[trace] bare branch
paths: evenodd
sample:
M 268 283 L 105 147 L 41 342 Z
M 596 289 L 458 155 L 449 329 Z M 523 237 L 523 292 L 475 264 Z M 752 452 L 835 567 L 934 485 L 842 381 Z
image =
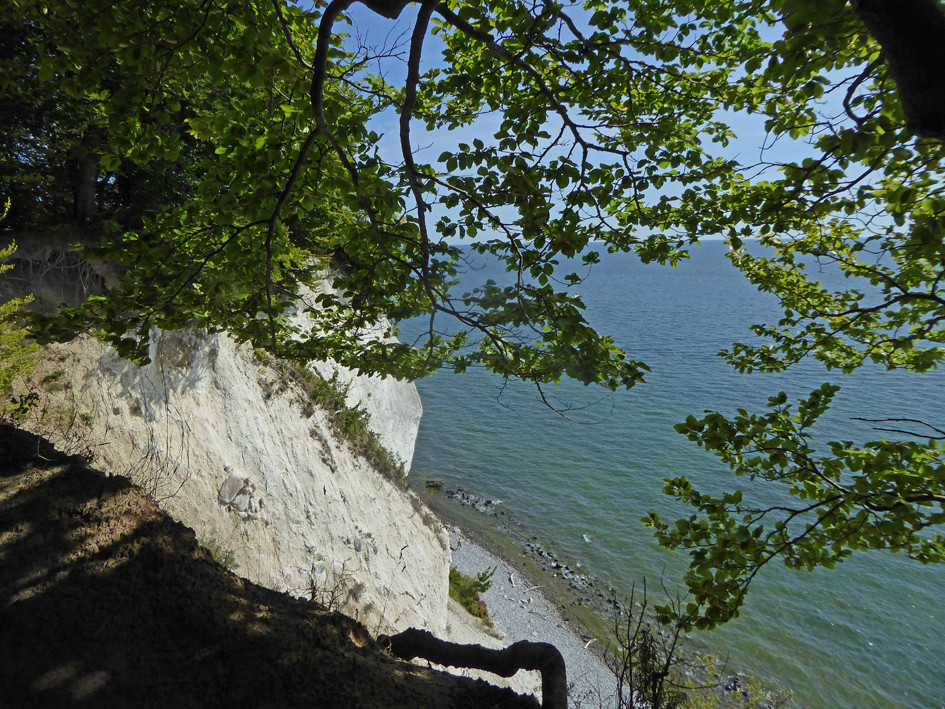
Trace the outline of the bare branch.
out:
M 874 430 L 899 433 L 916 437 L 927 437 L 934 440 L 945 440 L 945 430 L 921 420 L 908 418 L 887 418 L 877 419 L 858 417 L 852 419 L 872 423 L 906 423 L 927 427 L 939 435 L 930 436 L 913 431 L 909 431 L 901 429 L 874 427 Z
M 410 140 L 410 121 L 416 105 L 420 58 L 429 20 L 434 10 L 439 5 L 439 0 L 423 0 L 412 34 L 405 90 L 405 97 L 400 116 L 400 140 L 407 178 L 417 206 L 417 222 L 421 237 L 421 249 L 422 261 L 421 266 L 425 287 L 429 290 L 429 241 L 425 213 L 428 208 L 423 199 Z
M 293 38 L 287 21 L 282 10 L 282 0 L 272 0 L 272 3 L 279 20 L 284 35 L 289 46 L 295 55 L 300 65 L 311 71 L 314 67 L 310 64 L 306 62 Z

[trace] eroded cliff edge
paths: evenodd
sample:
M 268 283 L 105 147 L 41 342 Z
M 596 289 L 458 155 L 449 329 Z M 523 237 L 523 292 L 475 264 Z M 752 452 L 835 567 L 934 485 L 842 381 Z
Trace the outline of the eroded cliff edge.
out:
M 423 628 L 446 640 L 501 648 L 503 642 L 448 598 L 449 542 L 441 523 L 397 476 L 385 475 L 339 433 L 339 413 L 319 406 L 299 376 L 287 376 L 287 368 L 246 344 L 239 345 L 226 335 L 190 330 L 152 333 L 148 365 L 140 367 L 118 357 L 114 350 L 89 335 L 45 348 L 41 362 L 28 382 L 21 382 L 16 393 L 31 405 L 28 417 L 18 425 L 45 437 L 67 455 L 78 455 L 97 469 L 133 480 L 172 517 L 194 530 L 198 541 L 214 549 L 245 579 L 293 597 L 314 598 L 360 621 L 371 635 L 395 633 L 410 627 Z M 55 252 L 41 242 L 23 245 L 0 286 L 4 298 L 35 293 L 31 307 L 48 314 L 102 290 L 112 275 L 108 264 L 86 262 L 72 252 Z M 414 385 L 389 378 L 361 376 L 328 362 L 314 363 L 310 371 L 347 391 L 347 407 L 365 410 L 382 446 L 409 469 L 422 408 Z M 490 675 L 488 681 L 528 693 L 539 692 L 538 674 L 523 672 L 507 681 Z M 388 328 L 382 324 L 352 336 L 385 337 Z M 295 322 L 303 331 L 309 325 L 301 307 Z
M 117 707 L 300 706 L 370 708 L 379 707 L 536 707 L 536 702 L 483 683 L 446 675 L 396 660 L 381 649 L 362 624 L 318 604 L 272 591 L 225 571 L 197 542 L 193 531 L 161 511 L 150 496 L 121 476 L 108 476 L 88 466 L 81 456 L 64 456 L 39 437 L 0 424 L 0 702 L 6 707 Z
M 449 542 L 441 523 L 406 486 L 382 475 L 338 437 L 328 412 L 306 400 L 305 391 L 287 380 L 280 368 L 258 358 L 248 345 L 239 346 L 225 335 L 189 330 L 157 333 L 151 345 L 150 364 L 141 367 L 119 358 L 110 347 L 87 335 L 49 348 L 25 389 L 38 397 L 24 427 L 47 437 L 68 454 L 85 455 L 99 468 L 137 481 L 173 517 L 195 530 L 197 537 L 231 553 L 241 575 L 256 583 L 297 597 L 323 592 L 375 634 L 419 627 L 443 636 L 447 626 Z M 421 410 L 413 384 L 362 376 L 357 382 L 361 405 L 371 411 L 387 411 L 386 424 L 378 427 L 378 435 L 391 452 L 409 464 Z

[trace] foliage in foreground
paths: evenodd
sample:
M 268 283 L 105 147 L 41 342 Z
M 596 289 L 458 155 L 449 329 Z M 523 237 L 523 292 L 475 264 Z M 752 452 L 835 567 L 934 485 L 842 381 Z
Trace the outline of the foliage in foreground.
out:
M 807 357 L 844 373 L 869 363 L 919 374 L 938 367 L 945 356 L 945 237 L 941 92 L 945 20 L 938 0 L 893 3 L 730 0 L 697 3 L 591 0 L 578 6 L 517 0 L 470 4 L 379 0 L 364 7 L 340 0 L 310 6 L 246 0 L 163 2 L 14 0 L 0 22 L 0 186 L 13 205 L 3 229 L 20 241 L 82 244 L 88 255 L 122 265 L 109 290 L 37 326 L 42 341 L 93 329 L 125 355 L 143 359 L 151 327 L 204 326 L 299 362 L 328 358 L 361 371 L 416 377 L 444 367 L 460 372 L 476 365 L 544 387 L 565 377 L 614 390 L 642 383 L 648 369 L 587 321 L 578 287 L 603 250 L 636 253 L 642 261 L 676 264 L 699 239 L 723 235 L 731 247 L 729 258 L 758 289 L 780 298 L 784 316 L 721 354 L 739 371 L 780 371 Z M 827 386 L 793 410 L 776 394 L 768 413 L 692 417 L 679 430 L 720 457 L 747 482 L 743 491 L 707 496 L 678 476 L 665 489 L 692 510 L 674 525 L 650 516 L 661 544 L 690 550 L 688 623 L 710 628 L 735 616 L 750 582 L 772 560 L 797 568 L 828 566 L 861 549 L 901 549 L 923 562 L 941 561 L 945 542 L 933 532 L 945 519 L 945 487 L 937 421 L 891 425 L 907 443 L 842 441 L 815 452 L 810 432 L 834 390 Z M 411 28 L 409 43 L 375 42 L 340 30 L 352 18 L 382 23 L 402 15 Z M 455 277 L 481 256 L 506 265 L 508 279 L 455 292 Z M 429 328 L 417 342 L 398 343 L 373 330 L 383 313 L 394 322 L 422 314 Z M 810 265 L 830 264 L 849 277 L 849 287 L 831 292 Z M 396 117 L 397 146 L 381 140 Z M 770 485 L 790 493 L 772 505 Z M 330 273 L 338 292 L 317 290 Z
M 945 537 L 927 529 L 945 523 L 939 486 L 944 474 L 938 441 L 872 441 L 858 448 L 850 441 L 829 442 L 829 455 L 818 454 L 813 441 L 813 425 L 826 410 L 839 388 L 826 383 L 792 408 L 783 392 L 770 398 L 767 414 L 750 414 L 742 409 L 731 419 L 713 411 L 701 420 L 691 416 L 676 430 L 719 457 L 737 474 L 787 487 L 789 494 L 803 502 L 797 509 L 748 501 L 740 491 L 715 495 L 701 493 L 684 477 L 668 480 L 665 492 L 696 508 L 700 515 L 668 525 L 652 512 L 646 522 L 656 529 L 660 541 L 665 547 L 694 549 L 687 583 L 694 599 L 686 612 L 700 627 L 708 627 L 736 615 L 750 582 L 764 565 L 777 556 L 789 568 L 811 571 L 818 567 L 830 569 L 857 550 L 890 549 L 903 552 L 922 563 L 945 562 Z M 698 615 L 701 607 L 708 609 L 703 618 Z
M 12 299 L 0 304 L 0 396 L 5 397 L 15 379 L 28 375 L 35 365 L 37 346 L 33 343 L 23 341 L 29 333 L 22 323 L 24 316 L 22 309 L 32 301 L 30 297 Z M 9 270 L 12 266 L 3 262 L 15 252 L 15 243 L 0 251 L 0 275 Z M 0 409 L 0 418 L 7 414 L 6 401 Z

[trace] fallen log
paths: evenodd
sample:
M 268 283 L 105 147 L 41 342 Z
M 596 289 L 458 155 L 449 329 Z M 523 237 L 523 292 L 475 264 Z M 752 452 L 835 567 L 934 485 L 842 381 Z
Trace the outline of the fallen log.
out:
M 448 642 L 436 638 L 428 631 L 411 628 L 393 636 L 380 636 L 377 641 L 393 655 L 408 661 L 418 657 L 441 665 L 487 671 L 503 677 L 510 677 L 520 670 L 536 670 L 541 672 L 542 682 L 542 709 L 567 709 L 567 691 L 566 668 L 563 657 L 556 647 L 548 643 L 519 641 L 502 650 L 487 649 L 479 645 L 466 645 Z

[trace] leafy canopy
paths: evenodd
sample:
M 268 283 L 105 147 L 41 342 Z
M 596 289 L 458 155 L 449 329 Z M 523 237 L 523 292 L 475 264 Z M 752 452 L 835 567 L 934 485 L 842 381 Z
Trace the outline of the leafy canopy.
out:
M 566 376 L 614 390 L 642 382 L 647 368 L 588 325 L 574 288 L 586 271 L 565 267 L 574 257 L 593 265 L 602 250 L 635 252 L 643 260 L 674 265 L 698 239 L 723 235 L 731 244 L 730 259 L 759 289 L 779 296 L 785 317 L 753 328 L 760 337 L 722 353 L 740 371 L 778 371 L 807 356 L 846 372 L 868 361 L 919 372 L 938 366 L 944 350 L 942 146 L 924 120 L 906 120 L 907 81 L 883 59 L 897 51 L 884 35 L 885 56 L 853 6 L 797 0 L 707 2 L 498 0 L 478 4 L 365 2 L 380 17 L 409 16 L 410 38 L 374 47 L 343 36 L 349 0 L 305 8 L 278 0 L 184 0 L 173 3 L 13 0 L 3 22 L 0 86 L 3 125 L 0 175 L 14 208 L 6 227 L 21 241 L 65 234 L 94 257 L 122 264 L 117 281 L 38 327 L 41 341 L 93 330 L 129 357 L 146 358 L 149 329 L 191 325 L 222 331 L 298 360 L 330 357 L 357 369 L 414 378 L 444 366 L 459 371 L 475 365 L 543 386 Z M 767 413 L 692 417 L 678 429 L 753 482 L 785 485 L 794 504 L 749 506 L 741 492 L 710 497 L 679 476 L 665 490 L 693 508 L 692 516 L 673 525 L 649 516 L 662 544 L 691 550 L 689 622 L 708 627 L 735 616 L 751 578 L 773 558 L 797 568 L 827 567 L 859 549 L 900 549 L 924 562 L 941 560 L 945 544 L 927 530 L 943 522 L 945 478 L 933 429 L 906 442 L 832 443 L 824 454 L 815 452 L 809 433 L 836 390 L 827 384 L 794 408 L 776 394 Z M 485 284 L 464 295 L 451 288 L 469 250 L 500 260 L 512 275 L 512 285 Z M 419 315 L 428 317 L 427 335 L 410 344 L 372 335 L 383 315 L 395 321 Z M 812 259 L 834 263 L 852 278 L 849 290 L 828 292 L 805 267 Z M 394 120 L 401 153 L 383 149 L 376 126 Z M 419 150 L 425 132 L 437 136 L 435 151 Z M 765 254 L 742 249 L 744 239 L 760 239 Z M 906 5 L 887 10 L 902 24 Z M 765 135 L 756 146 L 745 142 L 754 131 Z M 942 14 L 935 0 L 915 4 Z
M 28 332 L 23 326 L 23 316 L 22 309 L 31 302 L 31 296 L 15 298 L 0 303 L 0 395 L 5 397 L 14 381 L 19 377 L 28 375 L 34 367 L 38 346 L 27 341 Z M 10 264 L 4 263 L 15 251 L 15 243 L 0 250 L 0 275 L 12 268 Z M 0 416 L 6 416 L 7 408 L 5 400 L 0 407 Z M 5 205 L 0 215 L 0 220 L 5 216 L 9 205 Z

